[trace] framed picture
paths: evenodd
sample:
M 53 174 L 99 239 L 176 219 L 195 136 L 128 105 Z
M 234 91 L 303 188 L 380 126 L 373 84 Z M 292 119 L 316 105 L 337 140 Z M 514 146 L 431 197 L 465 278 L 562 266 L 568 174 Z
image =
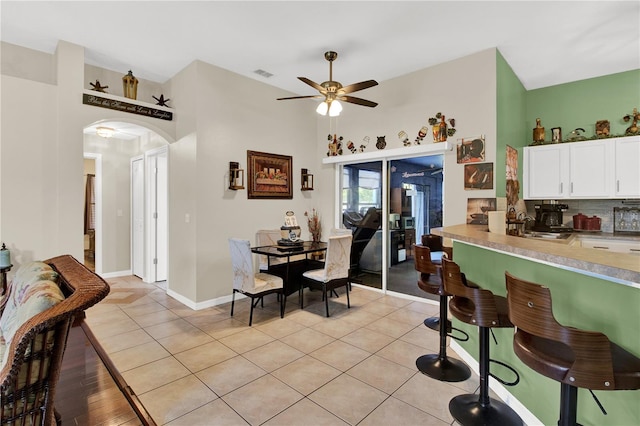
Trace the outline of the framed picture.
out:
M 496 198 L 469 198 L 467 201 L 467 217 L 466 224 L 488 224 L 488 211 L 496 211 Z
M 493 163 L 484 163 L 480 164 L 468 164 L 464 166 L 464 190 L 470 190 L 493 189 Z
M 480 162 L 485 161 L 485 141 L 484 134 L 480 136 L 471 138 L 464 138 L 458 139 L 459 143 L 457 145 L 457 164 Z
M 554 143 L 558 143 L 562 141 L 562 134 L 561 127 L 555 127 L 551 129 L 552 141 Z
M 247 151 L 248 177 L 248 199 L 292 199 L 292 157 L 283 155 L 274 154 L 252 151 Z

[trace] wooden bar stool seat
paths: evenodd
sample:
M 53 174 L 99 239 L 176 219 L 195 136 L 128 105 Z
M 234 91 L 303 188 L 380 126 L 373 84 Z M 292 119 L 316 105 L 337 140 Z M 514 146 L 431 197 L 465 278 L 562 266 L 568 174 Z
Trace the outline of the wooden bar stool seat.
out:
M 420 356 L 416 361 L 417 368 L 424 374 L 430 377 L 441 381 L 456 382 L 464 381 L 470 377 L 471 372 L 468 366 L 459 360 L 447 357 L 446 351 L 447 335 L 461 340 L 468 340 L 468 335 L 460 330 L 466 337 L 466 339 L 454 337 L 447 333 L 451 332 L 450 322 L 448 319 L 447 305 L 448 295 L 444 290 L 441 279 L 439 283 L 428 281 L 429 274 L 437 273 L 441 276 L 441 268 L 437 267 L 431 262 L 430 249 L 422 245 L 414 245 L 415 268 L 420 274 L 418 281 L 418 286 L 425 292 L 439 296 L 440 314 L 438 320 L 440 343 L 439 354 L 429 354 Z
M 441 295 L 442 289 L 441 281 L 440 283 L 429 280 L 432 275 L 437 275 L 440 279 L 441 258 L 445 256 L 452 260 L 453 258 L 453 251 L 451 247 L 444 247 L 442 243 L 442 237 L 431 234 L 425 234 L 421 236 L 421 243 L 423 247 L 427 247 L 430 251 L 429 256 L 424 259 L 430 259 L 429 263 L 428 261 L 422 262 L 418 286 L 425 292 L 436 295 Z M 429 328 L 436 331 L 440 330 L 439 319 L 439 315 L 424 319 L 424 324 Z M 451 332 L 451 322 L 447 319 L 446 329 L 448 333 Z M 418 269 L 416 264 L 416 271 Z
M 489 335 L 492 328 L 514 327 L 509 318 L 506 298 L 494 294 L 490 291 L 482 288 L 467 280 L 457 264 L 443 257 L 442 264 L 442 277 L 445 291 L 453 296 L 449 303 L 451 314 L 460 321 L 479 327 L 479 364 L 480 388 L 479 395 L 473 394 L 465 394 L 454 397 L 449 404 L 449 411 L 456 421 L 465 426 L 470 425 L 523 425 L 522 420 L 516 412 L 506 404 L 489 396 L 489 376 L 493 377 L 504 385 L 511 386 L 519 383 L 519 376 L 513 368 L 499 361 L 490 359 L 490 348 Z M 515 374 L 516 378 L 513 382 L 508 383 L 490 373 L 490 362 L 497 363 L 510 370 Z
M 603 333 L 583 330 L 561 325 L 554 319 L 550 289 L 544 286 L 516 278 L 507 272 L 506 276 L 507 296 L 510 318 L 517 328 L 513 342 L 514 352 L 522 362 L 535 371 L 561 383 L 559 426 L 577 425 L 577 388 L 585 388 L 591 390 L 633 390 L 640 389 L 640 359 L 611 341 Z M 605 414 L 604 408 L 596 401 Z

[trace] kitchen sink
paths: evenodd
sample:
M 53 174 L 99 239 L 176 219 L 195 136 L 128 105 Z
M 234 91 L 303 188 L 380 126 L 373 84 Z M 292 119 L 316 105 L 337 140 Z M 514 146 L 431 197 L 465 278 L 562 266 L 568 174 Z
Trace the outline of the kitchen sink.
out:
M 542 232 L 536 231 L 529 231 L 524 233 L 524 237 L 527 238 L 550 239 L 566 239 L 572 234 L 567 232 L 560 233 Z

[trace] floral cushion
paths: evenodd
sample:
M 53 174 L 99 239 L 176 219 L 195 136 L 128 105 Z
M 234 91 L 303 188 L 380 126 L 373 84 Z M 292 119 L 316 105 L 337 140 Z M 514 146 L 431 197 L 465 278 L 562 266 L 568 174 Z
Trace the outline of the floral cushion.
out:
M 0 342 L 1 368 L 4 364 L 8 355 L 5 350 L 10 344 L 18 328 L 32 317 L 64 300 L 64 296 L 56 282 L 58 275 L 50 266 L 42 262 L 31 262 L 20 267 L 10 284 L 10 291 L 0 321 Z

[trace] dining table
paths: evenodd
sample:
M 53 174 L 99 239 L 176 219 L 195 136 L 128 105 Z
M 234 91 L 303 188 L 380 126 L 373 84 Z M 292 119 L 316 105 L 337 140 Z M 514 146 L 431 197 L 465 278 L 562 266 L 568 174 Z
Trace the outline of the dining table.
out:
M 319 258 L 323 257 L 327 249 L 327 242 L 304 241 L 300 244 L 292 245 L 281 245 L 277 244 L 253 247 L 250 249 L 253 253 L 267 256 L 268 262 L 268 269 L 264 272 L 281 277 L 283 281 L 285 295 L 289 296 L 295 292 L 302 290 L 302 274 L 308 270 L 324 268 L 324 262 Z M 272 264 L 272 259 L 284 259 L 284 262 Z

